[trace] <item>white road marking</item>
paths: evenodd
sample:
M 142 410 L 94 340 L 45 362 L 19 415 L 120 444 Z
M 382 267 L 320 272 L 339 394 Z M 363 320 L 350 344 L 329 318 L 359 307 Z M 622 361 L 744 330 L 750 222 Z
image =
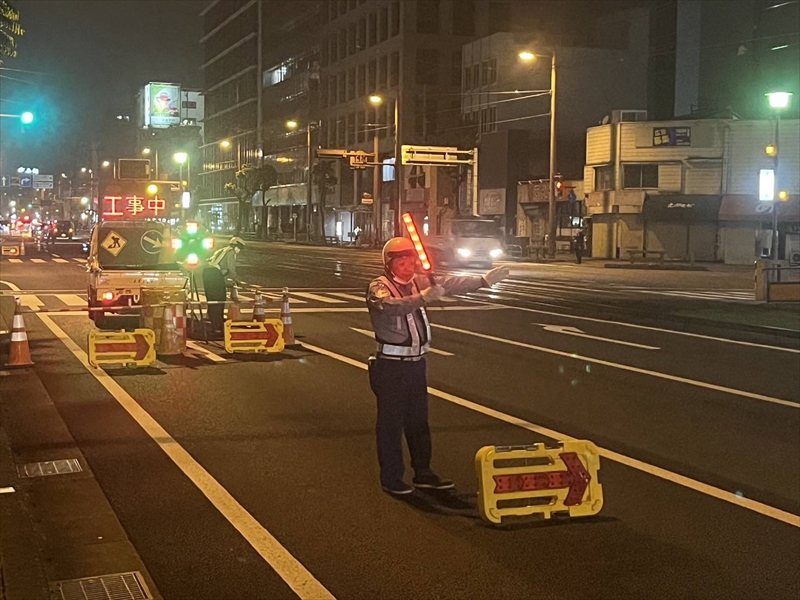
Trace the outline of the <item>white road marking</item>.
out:
M 685 336 L 721 342 L 786 352 L 800 354 L 800 349 L 781 347 L 723 338 L 661 328 L 617 321 L 582 316 L 517 306 L 503 305 L 507 309 L 550 315 L 566 319 L 573 319 L 604 323 L 646 330 Z M 488 302 L 475 300 L 477 302 L 483 302 L 490 305 Z
M 645 375 L 713 390 L 721 392 L 794 408 L 800 408 L 800 403 L 736 389 L 681 377 L 622 364 L 589 357 L 574 353 L 570 353 L 480 333 L 432 323 L 431 327 L 472 336 L 496 342 L 515 346 L 568 358 L 592 363 Z
M 117 401 L 176 465 L 196 486 L 287 584 L 299 598 L 306 600 L 335 600 L 334 596 L 275 538 L 207 471 L 146 411 L 109 375 L 103 370 L 90 367 L 86 353 L 47 315 L 39 314 L 42 321 L 65 345 L 80 362 Z
M 365 296 L 358 296 L 353 294 L 334 292 L 328 292 L 328 296 L 329 295 L 342 298 L 359 302 L 366 302 Z
M 350 327 L 350 329 L 361 334 L 374 339 L 374 332 L 354 327 Z M 441 355 L 446 356 L 454 356 L 453 353 L 434 348 L 430 348 L 430 352 Z
M 32 258 L 31 257 L 30 262 L 35 263 L 42 264 L 46 262 L 45 260 L 37 258 Z
M 617 344 L 649 350 L 660 350 L 659 347 L 645 345 L 608 338 L 600 337 L 586 334 L 581 330 L 577 328 L 569 326 L 535 323 L 531 324 L 541 326 L 545 331 L 600 341 Z
M 54 257 L 52 260 L 57 263 L 68 263 L 69 261 L 65 259 L 58 257 Z
M 345 302 L 342 300 L 334 299 L 323 296 L 317 294 L 305 292 L 291 292 L 292 295 L 298 296 L 310 300 L 317 301 L 330 304 L 341 304 Z
M 14 487 L 1 487 L 0 490 L 0 494 L 15 493 L 15 491 L 16 491 Z
M 215 362 L 226 362 L 226 359 L 203 347 L 196 342 L 192 341 L 187 341 L 186 343 L 187 347 L 192 349 L 200 353 L 207 358 Z
M 69 306 L 87 306 L 87 301 L 77 295 L 73 294 L 55 294 L 56 298 L 57 298 Z
M 86 261 L 86 259 L 84 258 L 73 258 L 72 260 L 75 262 L 81 263 L 85 263 Z
M 32 294 L 21 294 L 18 296 L 20 299 L 20 305 L 27 307 L 34 310 L 45 305 L 36 295 Z
M 21 263 L 23 262 L 22 259 L 14 258 L 10 258 L 9 261 L 11 263 Z
M 800 528 L 800 516 L 710 485 L 702 482 L 605 448 L 599 447 L 600 456 L 629 467 L 723 501 L 730 503 L 793 526 Z M 444 400 L 485 415 L 539 434 L 550 439 L 562 441 L 576 439 L 563 433 L 538 425 L 434 388 L 428 386 L 428 393 Z M 363 370 L 368 370 L 366 364 L 326 349 L 302 342 L 304 348 Z

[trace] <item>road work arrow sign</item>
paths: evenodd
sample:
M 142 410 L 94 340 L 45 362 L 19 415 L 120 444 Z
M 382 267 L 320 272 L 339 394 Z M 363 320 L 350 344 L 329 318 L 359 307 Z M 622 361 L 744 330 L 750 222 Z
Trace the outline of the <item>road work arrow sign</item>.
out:
M 226 321 L 224 328 L 224 345 L 227 353 L 244 352 L 256 353 L 261 352 L 282 352 L 284 348 L 283 330 L 284 326 L 280 319 L 268 319 L 263 322 L 247 321 Z
M 147 366 L 155 362 L 156 358 L 155 349 L 155 333 L 149 329 L 137 329 L 132 332 L 122 331 L 108 331 L 90 330 L 88 342 L 89 354 L 89 362 L 94 368 L 104 364 L 121 364 L 127 366 Z
M 644 349 L 651 350 L 661 350 L 657 347 L 618 340 L 590 335 L 575 327 L 559 325 L 553 325 L 537 323 L 532 324 L 542 326 L 545 331 L 600 341 Z
M 593 515 L 599 513 L 603 503 L 602 489 L 597 478 L 599 467 L 599 454 L 595 444 L 585 440 L 569 440 L 552 447 L 539 444 L 528 446 L 488 446 L 480 449 L 476 455 L 476 471 L 479 482 L 478 504 L 482 519 L 498 525 L 504 517 L 538 515 L 549 519 L 553 513 L 564 513 L 572 517 Z

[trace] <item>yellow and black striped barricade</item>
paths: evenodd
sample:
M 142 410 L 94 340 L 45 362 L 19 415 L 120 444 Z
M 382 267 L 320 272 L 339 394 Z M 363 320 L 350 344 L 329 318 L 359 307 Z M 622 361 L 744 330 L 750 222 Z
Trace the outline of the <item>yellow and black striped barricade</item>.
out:
M 489 523 L 500 524 L 504 517 L 522 517 L 536 515 L 549 519 L 555 512 L 573 517 L 596 515 L 601 509 L 603 504 L 602 488 L 598 481 L 599 461 L 599 451 L 592 442 L 585 440 L 569 440 L 550 446 L 539 444 L 520 446 L 489 446 L 481 448 L 476 455 L 476 471 L 479 483 L 478 504 L 481 517 Z
M 94 329 L 89 332 L 88 344 L 90 365 L 96 367 L 107 364 L 120 364 L 130 367 L 148 366 L 154 363 L 156 359 L 155 347 L 156 339 L 154 331 L 149 329 L 136 329 L 132 331 L 103 331 Z
M 270 353 L 280 352 L 284 351 L 283 324 L 280 319 L 268 319 L 263 322 L 249 321 L 226 321 L 224 327 L 224 343 L 226 352 L 231 353 L 242 352 L 257 353 L 261 352 Z

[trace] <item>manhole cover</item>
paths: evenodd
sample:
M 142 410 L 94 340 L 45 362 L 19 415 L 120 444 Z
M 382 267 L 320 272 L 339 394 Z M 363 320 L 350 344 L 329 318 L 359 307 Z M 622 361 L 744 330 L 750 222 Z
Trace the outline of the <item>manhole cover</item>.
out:
M 61 581 L 51 583 L 51 588 L 61 600 L 151 600 L 152 596 L 144 583 L 140 571 Z
M 23 465 L 18 468 L 20 477 L 36 477 L 63 474 L 82 472 L 82 467 L 78 459 L 63 459 L 61 460 L 36 462 Z

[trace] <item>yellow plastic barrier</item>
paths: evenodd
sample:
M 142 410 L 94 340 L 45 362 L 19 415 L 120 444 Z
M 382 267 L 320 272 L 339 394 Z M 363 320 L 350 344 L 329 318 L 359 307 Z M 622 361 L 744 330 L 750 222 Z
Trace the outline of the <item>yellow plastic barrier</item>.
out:
M 283 330 L 284 326 L 280 319 L 268 319 L 263 322 L 247 321 L 226 321 L 224 328 L 224 341 L 225 349 L 228 353 L 243 352 L 248 352 L 252 353 L 265 352 L 271 353 L 284 351 Z
M 149 329 L 136 329 L 132 331 L 102 331 L 94 329 L 90 331 L 88 340 L 89 362 L 94 368 L 104 364 L 123 364 L 127 366 L 148 366 L 154 363 L 156 359 L 155 347 L 156 341 L 155 333 Z
M 545 518 L 550 519 L 553 513 L 563 513 L 573 517 L 596 515 L 601 510 L 603 503 L 602 488 L 598 481 L 599 461 L 598 449 L 592 442 L 584 440 L 573 440 L 558 443 L 555 447 L 536 444 L 528 446 L 489 446 L 481 448 L 476 455 L 476 471 L 479 483 L 478 504 L 481 517 L 489 523 L 500 524 L 503 518 L 511 516 L 522 517 L 539 513 Z

